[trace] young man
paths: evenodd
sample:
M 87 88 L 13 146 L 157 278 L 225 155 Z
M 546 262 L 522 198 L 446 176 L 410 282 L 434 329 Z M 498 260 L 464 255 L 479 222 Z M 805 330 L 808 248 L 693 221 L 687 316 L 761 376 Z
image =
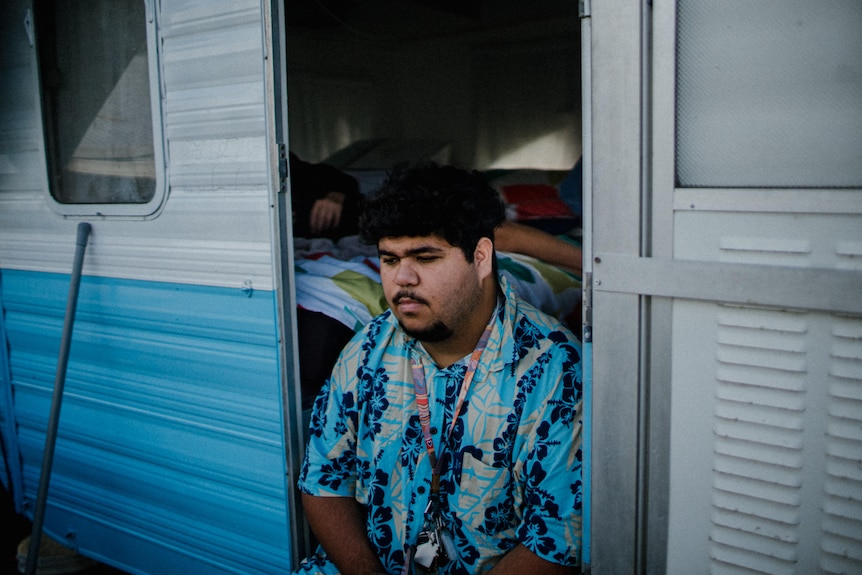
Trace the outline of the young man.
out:
M 299 483 L 308 520 L 322 548 L 302 564 L 299 573 L 388 574 L 426 573 L 455 574 L 489 573 L 548 574 L 576 572 L 581 545 L 581 368 L 579 343 L 559 323 L 517 298 L 505 280 L 496 274 L 494 231 L 505 218 L 500 198 L 478 174 L 430 163 L 396 170 L 382 188 L 367 201 L 360 219 L 360 234 L 366 242 L 376 244 L 380 255 L 381 280 L 390 309 L 367 325 L 344 349 L 331 377 L 315 402 L 309 441 Z

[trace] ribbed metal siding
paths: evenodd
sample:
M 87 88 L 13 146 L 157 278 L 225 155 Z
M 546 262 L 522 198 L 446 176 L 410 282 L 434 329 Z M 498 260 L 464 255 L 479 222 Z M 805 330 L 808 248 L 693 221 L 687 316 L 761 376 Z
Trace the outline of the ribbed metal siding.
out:
M 263 77 L 262 29 L 259 2 L 172 2 L 163 4 L 161 24 L 163 77 L 166 88 L 165 110 L 172 185 L 181 188 L 244 187 L 267 187 Z
M 290 563 L 279 382 L 272 292 L 257 292 L 250 297 L 238 290 L 85 277 L 82 282 L 45 527 L 52 533 L 88 554 L 134 571 L 149 573 L 277 573 Z M 28 501 L 36 490 L 69 276 L 5 270 L 2 282 L 19 445 L 23 456 L 24 483 Z

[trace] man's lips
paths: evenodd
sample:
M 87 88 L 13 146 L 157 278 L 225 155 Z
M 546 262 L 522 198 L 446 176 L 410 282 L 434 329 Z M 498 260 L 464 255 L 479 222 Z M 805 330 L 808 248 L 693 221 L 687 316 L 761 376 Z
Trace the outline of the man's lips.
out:
M 426 305 L 425 300 L 414 295 L 410 294 L 398 294 L 394 300 L 395 305 L 403 312 L 410 312 L 415 311 Z

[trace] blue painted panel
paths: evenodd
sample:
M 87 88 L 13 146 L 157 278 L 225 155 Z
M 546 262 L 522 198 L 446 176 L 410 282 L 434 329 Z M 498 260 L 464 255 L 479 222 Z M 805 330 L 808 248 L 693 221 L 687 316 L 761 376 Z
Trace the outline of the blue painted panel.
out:
M 11 379 L 5 333 L 5 317 L 2 304 L 2 276 L 0 272 L 0 440 L 2 440 L 2 452 L 7 461 L 14 462 L 19 460 L 17 448 L 17 443 L 14 439 L 15 435 L 15 424 L 12 414 L 12 407 L 13 403 L 11 386 L 9 383 Z M 21 480 L 20 471 L 17 466 L 1 465 L 0 470 L 0 479 L 5 490 L 12 493 L 20 491 Z
M 592 422 L 592 350 L 591 327 L 587 327 L 584 331 L 582 350 L 583 388 L 584 392 L 583 399 L 583 459 L 584 463 L 583 470 L 584 479 L 583 484 L 583 515 L 582 562 L 585 567 L 591 565 L 591 490 L 592 468 L 591 464 L 592 452 L 592 436 L 591 432 Z
M 291 564 L 282 395 L 278 366 L 276 301 L 273 292 L 256 290 L 250 297 L 241 290 L 91 277 L 82 278 L 45 523 L 47 530 L 85 553 L 135 573 L 282 573 Z M 17 447 L 21 451 L 25 506 L 35 497 L 68 290 L 69 275 L 3 270 L 0 297 L 3 306 L 10 378 L 2 383 L 14 394 L 14 409 L 3 415 L 15 418 Z

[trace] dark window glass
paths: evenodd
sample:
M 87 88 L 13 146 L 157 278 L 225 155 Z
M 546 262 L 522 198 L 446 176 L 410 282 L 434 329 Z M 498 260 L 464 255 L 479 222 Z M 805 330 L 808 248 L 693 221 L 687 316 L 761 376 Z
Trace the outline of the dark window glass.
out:
M 125 204 L 146 203 L 153 199 L 156 183 L 145 2 L 141 0 L 43 0 L 35 3 L 36 22 L 46 149 L 51 194 L 59 202 L 69 204 Z

